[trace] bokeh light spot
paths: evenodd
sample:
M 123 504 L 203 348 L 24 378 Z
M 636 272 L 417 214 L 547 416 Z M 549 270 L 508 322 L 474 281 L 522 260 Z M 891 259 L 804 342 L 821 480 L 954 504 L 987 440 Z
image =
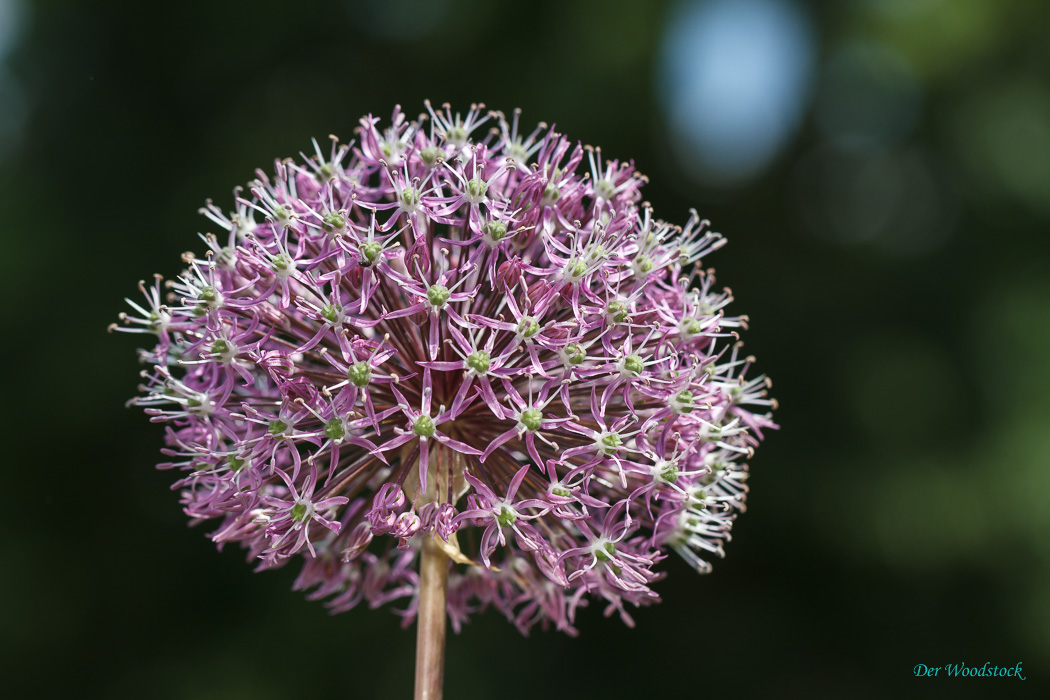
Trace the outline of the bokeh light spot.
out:
M 700 181 L 724 185 L 739 185 L 761 173 L 795 134 L 809 100 L 815 52 L 815 36 L 808 14 L 796 3 L 785 0 L 700 0 L 679 5 L 669 15 L 658 80 L 671 139 L 683 167 Z

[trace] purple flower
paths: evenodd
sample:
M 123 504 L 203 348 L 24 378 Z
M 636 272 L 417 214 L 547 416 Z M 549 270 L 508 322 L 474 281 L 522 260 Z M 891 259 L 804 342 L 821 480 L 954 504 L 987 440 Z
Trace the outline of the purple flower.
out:
M 371 116 L 361 120 L 357 144 L 332 143 L 297 162 L 278 160 L 273 171 L 236 190 L 231 213 L 209 202 L 201 211 L 219 230 L 204 235 L 204 256 L 185 255 L 186 270 L 173 282 L 145 284 L 120 330 L 155 336 L 137 405 L 165 428 L 164 468 L 175 470 L 184 510 L 193 523 L 208 522 L 215 543 L 237 542 L 266 569 L 306 559 L 295 587 L 338 611 L 402 600 L 406 624 L 416 613 L 421 543 L 435 536 L 453 561 L 447 604 L 454 627 L 492 605 L 525 633 L 537 623 L 573 634 L 576 610 L 596 598 L 630 624 L 627 607 L 654 603 L 659 562 L 673 549 L 701 572 L 719 555 L 746 497 L 747 460 L 772 423 L 765 376 L 749 376 L 753 359 L 742 355 L 738 338 L 748 319 L 726 315 L 731 297 L 699 263 L 726 242 L 693 212 L 683 229 L 657 219 L 640 197 L 644 179 L 630 162 L 612 160 L 541 125 L 526 136 L 502 115 L 475 104 L 465 116 L 427 105 L 428 114 L 411 121 L 397 108 L 387 128 Z
M 522 550 L 531 552 L 550 547 L 535 527 L 525 522 L 543 516 L 549 509 L 548 503 L 541 499 L 514 499 L 530 469 L 528 463 L 516 473 L 510 483 L 505 497 L 500 498 L 483 482 L 468 473 L 465 478 L 475 492 L 468 497 L 468 509 L 459 514 L 457 522 L 468 521 L 476 526 L 485 528 L 481 538 L 480 551 L 482 560 L 486 567 L 491 567 L 490 558 L 497 546 L 505 546 L 507 542 L 505 530 L 513 531 Z M 527 513 L 536 509 L 540 512 Z
M 347 497 L 333 496 L 319 500 L 313 500 L 317 477 L 316 465 L 314 465 L 304 483 L 300 494 L 288 474 L 282 471 L 277 472 L 288 487 L 282 498 L 272 494 L 264 499 L 266 506 L 260 515 L 266 522 L 265 536 L 270 539 L 270 547 L 263 555 L 277 559 L 283 559 L 301 550 L 305 544 L 313 557 L 317 555 L 310 538 L 311 529 L 316 524 L 337 534 L 341 528 L 341 523 L 327 519 L 325 515 L 348 502 Z

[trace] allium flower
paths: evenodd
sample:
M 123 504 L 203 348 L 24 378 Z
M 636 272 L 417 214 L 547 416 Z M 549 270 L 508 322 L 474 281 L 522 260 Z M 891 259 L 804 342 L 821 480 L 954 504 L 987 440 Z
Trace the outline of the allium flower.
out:
M 772 423 L 764 376 L 747 377 L 753 359 L 742 355 L 737 331 L 748 319 L 724 312 L 731 297 L 699 263 L 725 241 L 693 212 L 683 228 L 656 219 L 639 192 L 645 180 L 630 162 L 612 161 L 542 125 L 525 137 L 501 115 L 474 105 L 465 117 L 430 107 L 413 122 L 397 109 L 385 130 L 370 116 L 361 120 L 355 145 L 332 140 L 330 151 L 276 162 L 274 172 L 235 190 L 231 214 L 209 202 L 201 211 L 220 231 L 203 235 L 205 255 L 184 255 L 185 271 L 173 282 L 152 281 L 120 329 L 155 336 L 137 404 L 166 428 L 167 455 L 186 514 L 220 546 L 237 541 L 264 570 L 306 558 L 296 586 L 338 611 L 401 600 L 406 623 L 417 613 L 422 543 L 434 540 L 454 563 L 446 611 L 457 629 L 472 614 L 493 605 L 524 633 L 537 623 L 573 634 L 576 609 L 596 597 L 631 624 L 628 608 L 657 602 L 658 563 L 673 549 L 701 573 L 720 555 L 747 494 L 745 461 Z

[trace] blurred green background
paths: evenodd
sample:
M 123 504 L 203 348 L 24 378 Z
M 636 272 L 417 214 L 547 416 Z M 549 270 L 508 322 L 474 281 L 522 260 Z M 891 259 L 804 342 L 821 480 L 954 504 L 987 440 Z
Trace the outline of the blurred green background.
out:
M 476 619 L 448 644 L 448 698 L 806 697 L 1007 697 L 1050 689 L 1050 362 L 1050 41 L 1050 3 L 1027 0 L 686 0 L 674 3 L 610 1 L 504 3 L 448 0 L 300 3 L 136 3 L 0 0 L 0 216 L 5 428 L 0 589 L 0 693 L 9 698 L 409 698 L 414 637 L 389 610 L 360 609 L 335 617 L 289 590 L 296 568 L 256 575 L 234 549 L 218 555 L 199 530 L 188 530 L 166 473 L 153 471 L 162 430 L 122 404 L 137 387 L 136 338 L 104 333 L 141 277 L 178 273 L 180 252 L 202 247 L 194 234 L 213 227 L 195 212 L 208 196 L 227 209 L 233 186 L 332 132 L 348 141 L 361 114 L 387 117 L 397 102 L 416 115 L 425 97 L 464 109 L 473 101 L 547 122 L 614 157 L 633 158 L 652 181 L 645 192 L 661 216 L 681 223 L 694 205 L 731 243 L 709 260 L 752 322 L 746 345 L 773 380 L 781 426 L 752 460 L 751 498 L 725 560 L 701 578 L 672 556 L 661 605 L 638 612 L 635 631 L 586 609 L 578 640 L 543 632 L 524 639 L 495 612 Z M 912 677 L 914 664 L 1022 665 L 1029 680 Z

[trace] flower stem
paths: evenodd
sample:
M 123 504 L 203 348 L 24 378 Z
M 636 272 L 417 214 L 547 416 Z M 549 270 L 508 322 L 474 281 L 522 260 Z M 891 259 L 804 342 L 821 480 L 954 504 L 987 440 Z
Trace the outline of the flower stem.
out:
M 415 688 L 415 700 L 441 700 L 442 695 L 446 630 L 446 597 L 448 577 L 448 559 L 432 535 L 424 539 L 420 569 L 420 587 L 417 617 L 417 638 Z

